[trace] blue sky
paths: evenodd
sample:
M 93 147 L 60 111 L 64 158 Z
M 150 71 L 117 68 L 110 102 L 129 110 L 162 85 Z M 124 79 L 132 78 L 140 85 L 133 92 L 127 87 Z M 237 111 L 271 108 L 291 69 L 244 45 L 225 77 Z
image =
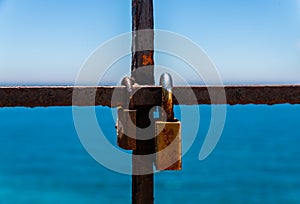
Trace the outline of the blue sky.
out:
M 216 65 L 225 83 L 300 83 L 300 0 L 160 0 L 155 0 L 155 28 L 166 30 L 178 33 L 187 37 L 202 47 Z M 101 44 L 115 36 L 131 30 L 131 0 L 42 0 L 0 0 L 0 84 L 72 84 L 80 68 L 88 56 Z M 129 59 L 126 61 L 129 70 Z

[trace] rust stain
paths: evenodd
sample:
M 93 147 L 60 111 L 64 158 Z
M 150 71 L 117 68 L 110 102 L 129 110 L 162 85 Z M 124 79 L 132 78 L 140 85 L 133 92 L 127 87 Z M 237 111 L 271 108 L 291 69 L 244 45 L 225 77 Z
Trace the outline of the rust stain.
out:
M 150 51 L 148 55 L 147 54 L 143 54 L 142 57 L 142 64 L 143 66 L 152 65 L 154 64 L 153 55 L 153 51 Z

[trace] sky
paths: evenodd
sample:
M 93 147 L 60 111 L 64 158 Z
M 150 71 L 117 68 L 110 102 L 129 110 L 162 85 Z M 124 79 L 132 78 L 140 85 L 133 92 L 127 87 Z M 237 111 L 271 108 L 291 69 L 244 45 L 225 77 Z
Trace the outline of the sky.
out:
M 230 84 L 253 83 L 257 84 L 274 83 L 283 83 L 300 84 L 300 0 L 159 0 L 154 0 L 155 28 L 170 31 L 185 36 L 200 46 L 207 54 L 216 66 L 224 82 Z M 5 85 L 17 84 L 22 85 L 44 84 L 48 85 L 73 84 L 80 69 L 86 60 L 97 47 L 110 39 L 123 33 L 131 31 L 131 0 L 42 0 L 0 0 L 0 84 Z M 118 68 L 107 75 L 107 81 L 120 81 L 114 75 Z M 129 58 L 115 67 L 129 67 L 124 73 L 130 69 L 130 62 Z M 170 59 L 166 60 L 163 56 L 157 55 L 156 60 L 158 64 L 168 61 L 172 67 Z M 187 80 L 192 76 L 186 73 Z

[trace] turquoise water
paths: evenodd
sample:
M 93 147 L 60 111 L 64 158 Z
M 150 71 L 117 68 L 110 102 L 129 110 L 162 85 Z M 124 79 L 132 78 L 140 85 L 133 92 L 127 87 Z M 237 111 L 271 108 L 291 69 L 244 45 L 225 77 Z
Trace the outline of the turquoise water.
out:
M 201 106 L 201 121 L 199 134 L 193 146 L 183 159 L 183 172 L 162 172 L 155 175 L 155 203 L 280 203 L 300 203 L 300 106 L 283 105 L 271 106 L 250 106 L 228 106 L 227 119 L 222 137 L 214 152 L 205 161 L 199 161 L 197 157 L 209 125 L 210 111 L 210 106 Z M 5 108 L 0 110 L 0 204 L 47 204 L 60 203 L 75 204 L 98 203 L 131 203 L 131 177 L 113 172 L 103 167 L 91 158 L 83 148 L 78 138 L 73 124 L 71 108 L 37 108 L 33 109 L 17 108 Z M 97 108 L 98 119 L 106 129 L 106 133 L 111 142 L 115 143 L 114 123 L 107 108 Z

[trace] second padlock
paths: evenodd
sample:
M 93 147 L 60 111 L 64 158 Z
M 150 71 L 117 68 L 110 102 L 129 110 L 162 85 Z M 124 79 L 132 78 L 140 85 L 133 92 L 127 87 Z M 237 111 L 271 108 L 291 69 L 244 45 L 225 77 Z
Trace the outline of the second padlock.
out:
M 157 170 L 182 170 L 182 156 L 181 133 L 181 122 L 174 118 L 173 103 L 173 97 L 172 90 L 173 84 L 171 76 L 166 73 L 161 76 L 160 80 L 160 84 L 162 87 L 162 104 L 160 114 L 160 120 L 156 122 L 155 126 L 156 144 L 156 162 L 155 162 Z

